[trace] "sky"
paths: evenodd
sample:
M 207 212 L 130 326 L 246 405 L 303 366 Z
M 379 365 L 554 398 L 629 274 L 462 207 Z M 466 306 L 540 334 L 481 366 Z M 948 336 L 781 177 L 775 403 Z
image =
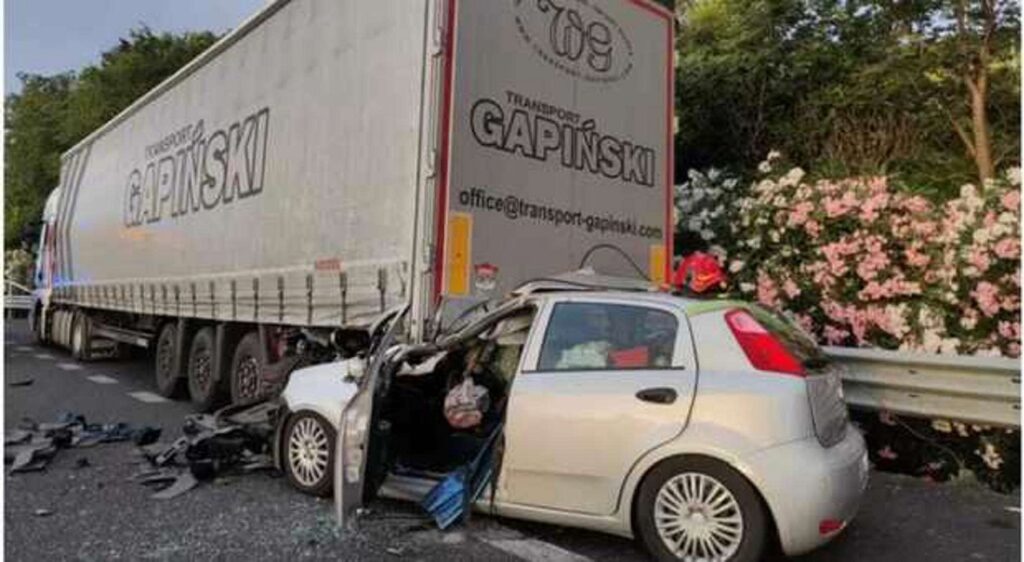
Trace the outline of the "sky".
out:
M 99 62 L 101 52 L 112 48 L 131 28 L 146 24 L 155 32 L 212 31 L 220 33 L 235 27 L 265 4 L 268 0 L 4 0 L 4 94 L 20 91 L 21 83 L 15 76 L 20 72 L 49 75 L 69 70 L 76 70 L 88 64 Z

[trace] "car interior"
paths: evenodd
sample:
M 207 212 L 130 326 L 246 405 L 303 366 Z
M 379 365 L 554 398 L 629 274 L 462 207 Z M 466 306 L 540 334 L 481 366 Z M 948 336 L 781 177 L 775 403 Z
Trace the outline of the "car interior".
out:
M 478 334 L 425 357 L 413 364 L 406 362 L 397 367 L 381 405 L 380 419 L 387 430 L 383 458 L 387 472 L 412 476 L 437 477 L 467 462 L 475 456 L 494 429 L 503 419 L 511 383 L 518 367 L 535 312 L 533 308 L 525 308 L 502 317 Z M 474 390 L 468 409 L 478 411 L 479 416 L 470 418 L 474 422 L 461 427 L 452 423 L 451 395 L 464 385 Z

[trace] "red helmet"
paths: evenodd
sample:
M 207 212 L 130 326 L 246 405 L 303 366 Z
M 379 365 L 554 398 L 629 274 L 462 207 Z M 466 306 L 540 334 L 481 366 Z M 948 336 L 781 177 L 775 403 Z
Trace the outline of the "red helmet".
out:
M 680 290 L 689 290 L 695 293 L 702 293 L 725 286 L 726 276 L 716 257 L 702 252 L 695 252 L 683 258 L 673 276 L 673 285 Z

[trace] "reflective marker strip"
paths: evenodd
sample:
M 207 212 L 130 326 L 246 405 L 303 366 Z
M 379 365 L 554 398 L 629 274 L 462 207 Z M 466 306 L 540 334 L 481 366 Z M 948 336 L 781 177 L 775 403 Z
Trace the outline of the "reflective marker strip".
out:
M 668 281 L 665 277 L 666 269 L 666 247 L 661 244 L 650 245 L 649 256 L 649 277 L 651 282 L 656 285 L 660 285 Z
M 449 231 L 447 244 L 448 260 L 446 275 L 447 281 L 447 294 L 456 296 L 467 295 L 469 291 L 469 278 L 471 254 L 472 215 L 465 213 L 451 213 L 449 220 Z

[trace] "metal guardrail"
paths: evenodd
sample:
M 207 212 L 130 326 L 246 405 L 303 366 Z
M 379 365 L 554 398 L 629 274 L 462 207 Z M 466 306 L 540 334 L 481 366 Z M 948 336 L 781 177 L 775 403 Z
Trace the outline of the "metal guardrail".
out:
M 826 347 L 825 352 L 835 362 L 843 366 L 844 391 L 847 403 L 852 406 L 909 415 L 949 419 L 997 426 L 1020 427 L 1021 360 L 997 357 L 925 355 L 884 350 Z
M 6 313 L 15 310 L 22 310 L 26 311 L 31 310 L 33 303 L 31 290 L 20 284 L 10 280 L 4 279 L 4 309 Z

